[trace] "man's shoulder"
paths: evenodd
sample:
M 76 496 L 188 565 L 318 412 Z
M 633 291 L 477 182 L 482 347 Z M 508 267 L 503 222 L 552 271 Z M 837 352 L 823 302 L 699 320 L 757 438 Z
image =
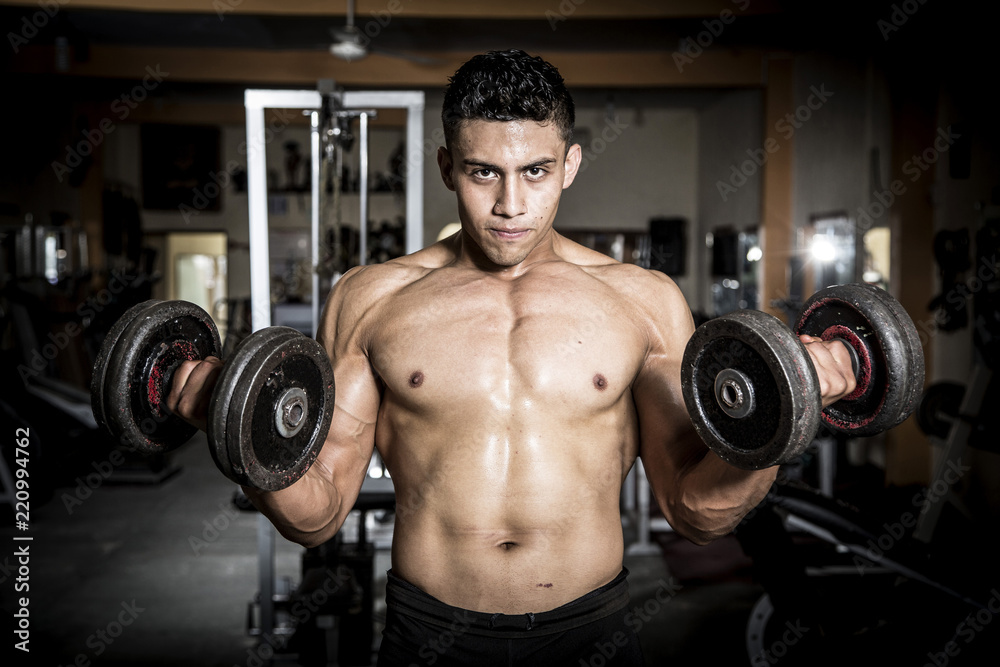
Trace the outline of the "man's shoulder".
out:
M 391 312 L 393 297 L 408 286 L 435 270 L 439 252 L 432 246 L 407 256 L 393 259 L 383 263 L 352 267 L 337 280 L 327 300 L 320 333 L 323 340 L 333 340 L 339 337 L 351 339 L 358 335 L 362 341 L 372 330 L 372 326 L 383 320 L 387 312 Z
M 381 263 L 354 267 L 347 271 L 335 284 L 327 304 L 327 318 L 334 318 L 343 324 L 358 323 L 379 312 L 386 307 L 390 307 L 394 297 L 410 285 L 438 269 L 447 262 L 446 251 L 438 243 L 411 254 Z
M 625 299 L 633 302 L 645 311 L 651 308 L 656 311 L 661 311 L 664 307 L 684 311 L 687 307 L 686 300 L 674 281 L 668 276 L 661 272 L 644 268 L 635 264 L 621 262 L 602 253 L 562 237 L 561 254 L 564 260 L 574 265 L 591 277 L 603 283 L 614 292 Z
M 408 255 L 377 264 L 354 267 L 345 273 L 336 286 L 346 297 L 357 298 L 383 298 L 388 294 L 399 290 L 441 267 L 444 258 L 441 248 L 436 244 Z
M 424 273 L 419 266 L 415 266 L 398 258 L 383 263 L 361 266 L 356 266 L 347 271 L 337 282 L 336 288 L 346 298 L 362 298 L 366 297 L 379 298 L 390 292 L 397 290 L 418 279 Z
M 625 296 L 637 298 L 646 304 L 661 304 L 665 302 L 685 302 L 683 295 L 673 280 L 661 272 L 644 268 L 634 264 L 612 261 L 611 263 L 597 264 L 583 267 L 589 274 L 608 285 L 611 289 Z

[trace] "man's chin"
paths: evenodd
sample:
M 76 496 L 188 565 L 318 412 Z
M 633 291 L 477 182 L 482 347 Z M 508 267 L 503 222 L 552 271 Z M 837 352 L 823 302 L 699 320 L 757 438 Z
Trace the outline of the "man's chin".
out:
M 523 262 L 529 253 L 528 249 L 520 252 L 513 253 L 509 252 L 501 252 L 496 249 L 490 249 L 484 253 L 489 261 L 499 267 L 513 267 Z

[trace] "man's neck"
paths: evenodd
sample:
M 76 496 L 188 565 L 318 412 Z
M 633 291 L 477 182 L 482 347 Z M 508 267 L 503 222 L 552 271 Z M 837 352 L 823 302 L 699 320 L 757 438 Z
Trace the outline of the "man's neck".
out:
M 556 249 L 560 237 L 551 227 L 523 260 L 516 264 L 508 266 L 498 264 L 489 259 L 479 246 L 463 231 L 458 236 L 454 246 L 455 254 L 454 266 L 467 267 L 480 271 L 502 279 L 516 279 L 538 264 L 562 260 Z

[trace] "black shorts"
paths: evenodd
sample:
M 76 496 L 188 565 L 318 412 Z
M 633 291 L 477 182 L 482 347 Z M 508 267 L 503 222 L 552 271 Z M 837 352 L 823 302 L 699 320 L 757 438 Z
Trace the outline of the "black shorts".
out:
M 628 602 L 627 569 L 623 570 L 613 581 L 551 611 L 513 615 L 476 612 L 447 605 L 389 572 L 386 590 L 386 622 L 378 658 L 378 667 L 460 666 L 489 667 L 537 666 L 596 667 L 639 667 L 644 664 L 637 634 L 625 619 Z

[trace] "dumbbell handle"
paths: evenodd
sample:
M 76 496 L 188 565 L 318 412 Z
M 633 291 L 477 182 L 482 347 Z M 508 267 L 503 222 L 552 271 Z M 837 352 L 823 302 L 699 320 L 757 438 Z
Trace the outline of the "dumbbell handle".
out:
M 738 370 L 730 368 L 725 368 L 716 375 L 714 386 L 714 393 L 720 408 L 728 415 L 733 418 L 740 419 L 752 414 L 756 406 L 756 397 L 752 381 L 745 374 Z M 856 349 L 846 339 L 837 337 L 829 339 L 843 343 L 850 355 L 854 377 L 859 381 L 860 360 Z

